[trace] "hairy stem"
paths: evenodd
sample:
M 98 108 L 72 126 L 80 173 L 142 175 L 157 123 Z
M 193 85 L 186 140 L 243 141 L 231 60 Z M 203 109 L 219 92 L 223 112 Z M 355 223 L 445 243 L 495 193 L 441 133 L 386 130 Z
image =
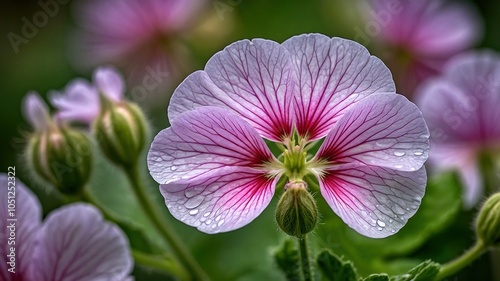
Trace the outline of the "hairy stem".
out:
M 435 280 L 441 280 L 454 274 L 458 272 L 480 256 L 484 253 L 487 249 L 482 242 L 478 241 L 473 247 L 468 250 L 458 258 L 447 263 L 442 266 Z
M 310 259 L 309 255 L 309 251 L 307 243 L 307 237 L 305 234 L 304 237 L 300 239 L 301 238 L 298 239 L 299 245 L 300 256 L 302 272 L 303 274 L 303 280 L 306 281 L 312 281 L 312 272 Z

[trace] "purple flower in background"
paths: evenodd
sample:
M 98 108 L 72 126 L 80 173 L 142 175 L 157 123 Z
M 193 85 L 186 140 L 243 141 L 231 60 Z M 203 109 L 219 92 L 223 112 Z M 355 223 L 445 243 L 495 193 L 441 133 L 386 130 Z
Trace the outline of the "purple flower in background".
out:
M 72 204 L 61 208 L 50 213 L 43 222 L 40 204 L 34 194 L 18 180 L 5 174 L 0 174 L 0 183 L 3 188 L 0 191 L 0 199 L 2 203 L 0 210 L 0 242 L 1 246 L 0 280 L 9 281 L 19 280 L 28 281 L 46 281 L 59 280 L 63 281 L 84 280 L 126 280 L 133 267 L 133 262 L 129 250 L 128 242 L 122 231 L 117 227 L 104 221 L 99 211 L 92 206 L 85 204 Z M 15 264 L 9 264 L 11 252 L 14 248 Z M 6 202 L 12 203 L 15 189 L 15 207 L 11 210 Z M 15 269 L 8 270 L 15 265 Z M 18 219 L 13 221 L 8 219 Z
M 482 35 L 482 28 L 480 18 L 474 8 L 464 3 L 457 3 L 453 1 L 443 0 L 373 0 L 366 14 L 367 18 L 364 39 L 369 44 L 367 35 L 378 41 L 376 48 L 378 53 L 384 62 L 386 62 L 394 75 L 399 92 L 411 97 L 416 87 L 424 80 L 439 73 L 446 61 L 455 55 L 473 46 Z
M 500 142 L 500 87 L 500 56 L 488 51 L 464 54 L 450 61 L 446 66 L 442 75 L 425 83 L 418 91 L 418 103 L 428 123 L 431 134 L 432 150 L 430 162 L 440 169 L 457 169 L 466 187 L 464 191 L 464 199 L 467 206 L 471 206 L 478 202 L 482 194 L 482 184 L 478 164 L 478 158 L 481 151 L 486 151 L 490 154 L 498 149 Z
M 174 77 L 178 76 L 180 69 L 185 67 L 189 60 L 185 46 L 179 42 L 179 38 L 191 25 L 195 21 L 206 2 L 199 0 L 115 0 L 107 1 L 94 0 L 90 1 L 82 1 L 77 5 L 76 14 L 77 21 L 83 30 L 76 35 L 75 46 L 77 51 L 73 54 L 78 65 L 89 67 L 108 63 L 119 66 L 126 70 L 127 79 L 131 79 L 133 84 L 140 84 L 149 91 L 166 84 Z
M 124 92 L 124 81 L 120 74 L 112 67 L 98 67 L 93 74 L 93 84 L 83 79 L 75 79 L 68 83 L 65 89 L 62 93 L 58 92 L 51 93 L 50 98 L 53 105 L 57 108 L 56 119 L 59 121 L 77 121 L 87 124 L 91 124 L 100 113 L 101 105 L 100 107 L 101 100 L 100 93 L 107 99 L 118 104 L 123 98 Z
M 168 110 L 171 127 L 163 130 L 155 137 L 148 155 L 148 167 L 153 178 L 159 183 L 166 205 L 174 217 L 207 233 L 227 232 L 242 227 L 257 217 L 271 201 L 277 181 L 283 175 L 291 182 L 302 181 L 306 175 L 316 176 L 321 193 L 335 213 L 352 228 L 364 235 L 372 237 L 385 237 L 397 232 L 416 211 L 424 194 L 426 182 L 426 173 L 423 164 L 427 157 L 429 134 L 423 118 L 417 107 L 402 96 L 395 94 L 394 83 L 386 66 L 359 44 L 349 40 L 312 34 L 293 37 L 281 44 L 268 40 L 259 39 L 239 41 L 230 45 L 209 60 L 204 71 L 194 72 L 183 81 L 173 94 Z M 277 158 L 273 155 L 262 138 L 278 143 L 284 153 Z M 308 150 L 319 140 L 325 138 L 316 156 L 307 154 Z

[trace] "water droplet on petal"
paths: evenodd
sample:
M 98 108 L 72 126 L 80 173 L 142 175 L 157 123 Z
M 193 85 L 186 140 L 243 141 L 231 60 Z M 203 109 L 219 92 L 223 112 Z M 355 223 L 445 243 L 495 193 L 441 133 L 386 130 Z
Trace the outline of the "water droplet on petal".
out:
M 217 225 L 218 226 L 220 227 L 225 221 L 224 219 L 223 219 L 219 221 Z
M 379 220 L 377 220 L 377 224 L 381 227 L 385 227 L 386 225 L 383 221 Z
M 400 157 L 401 157 L 405 155 L 405 152 L 403 151 L 394 151 L 394 155 Z
M 382 231 L 384 229 L 381 227 L 376 228 L 380 231 Z
M 423 155 L 423 151 L 422 150 L 418 150 L 414 152 L 414 154 L 415 156 L 419 156 Z
M 219 221 L 221 219 L 222 215 L 218 215 L 215 219 L 215 221 Z
M 395 164 L 397 165 L 394 165 L 394 168 L 400 169 L 403 168 L 403 165 L 399 164 Z
M 196 209 L 192 210 L 188 213 L 191 215 L 195 215 L 200 211 Z
M 200 196 L 196 196 L 191 198 L 184 203 L 184 205 L 186 208 L 193 209 L 197 207 L 203 202 L 204 198 L 205 197 Z
M 211 213 L 212 212 L 208 212 L 202 215 L 205 217 L 208 217 Z
M 170 169 L 171 171 L 175 171 L 179 168 L 176 166 L 171 166 Z
M 393 229 L 390 230 L 392 231 L 390 232 L 395 233 L 395 230 Z
M 209 219 L 205 221 L 205 224 L 210 225 L 212 223 L 212 219 Z

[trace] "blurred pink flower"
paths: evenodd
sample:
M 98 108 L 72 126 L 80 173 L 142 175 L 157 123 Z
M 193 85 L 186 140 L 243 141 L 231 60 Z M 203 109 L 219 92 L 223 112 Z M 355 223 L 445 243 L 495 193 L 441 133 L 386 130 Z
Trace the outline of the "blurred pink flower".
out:
M 478 202 L 483 193 L 481 176 L 478 165 L 479 154 L 482 150 L 491 152 L 497 151 L 500 146 L 500 95 L 500 56 L 491 52 L 484 51 L 464 54 L 453 59 L 445 67 L 442 75 L 427 82 L 417 91 L 417 101 L 428 123 L 431 134 L 432 149 L 430 156 L 430 162 L 440 169 L 457 169 L 466 188 L 463 193 L 466 206 L 472 206 Z
M 367 14 L 367 23 L 365 27 L 365 32 L 377 41 L 376 52 L 389 67 L 394 75 L 399 92 L 411 97 L 416 87 L 424 80 L 439 73 L 446 61 L 455 55 L 472 47 L 482 36 L 482 26 L 480 18 L 474 7 L 465 3 L 458 3 L 453 1 L 441 0 L 371 0 L 371 8 Z
M 23 101 L 22 111 L 26 119 L 30 124 L 36 132 L 41 132 L 47 130 L 52 122 L 48 107 L 45 103 L 41 98 L 37 92 L 29 91 Z
M 0 280 L 7 281 L 21 280 L 26 281 L 45 281 L 60 280 L 64 281 L 79 280 L 127 280 L 133 266 L 133 262 L 129 249 L 128 240 L 124 234 L 118 227 L 104 221 L 99 211 L 90 205 L 78 203 L 65 206 L 50 213 L 42 223 L 42 213 L 40 204 L 35 195 L 18 180 L 14 178 L 8 178 L 6 174 L 0 174 L 0 198 L 1 202 L 8 202 L 8 186 L 15 186 L 15 210 L 9 210 L 7 203 L 2 203 L 0 210 L 0 266 Z M 15 274 L 7 270 L 12 267 L 9 263 L 11 254 L 15 255 Z M 9 228 L 13 223 L 15 228 L 15 237 L 13 241 Z
M 172 79 L 179 75 L 180 69 L 185 68 L 189 61 L 185 47 L 179 40 L 183 32 L 189 29 L 206 2 L 202 0 L 92 0 L 88 1 L 82 1 L 76 7 L 76 13 L 77 23 L 84 29 L 76 35 L 74 44 L 77 51 L 74 55 L 78 65 L 89 67 L 104 64 L 113 64 L 124 69 L 128 80 L 133 84 L 141 84 L 146 90 L 151 91 L 166 84 Z
M 70 81 L 63 92 L 51 92 L 50 97 L 51 103 L 57 108 L 56 119 L 59 121 L 76 121 L 90 125 L 100 113 L 101 94 L 110 101 L 115 102 L 120 102 L 123 98 L 125 89 L 124 82 L 120 74 L 113 67 L 99 67 L 93 72 L 93 84 L 85 80 L 78 78 Z
M 284 175 L 291 181 L 300 181 L 306 175 L 316 176 L 323 196 L 333 210 L 349 226 L 363 235 L 374 237 L 386 237 L 398 231 L 416 211 L 420 204 L 426 186 L 426 173 L 423 164 L 427 157 L 429 132 L 418 108 L 402 96 L 395 94 L 394 82 L 388 69 L 378 58 L 371 56 L 364 47 L 352 41 L 315 34 L 293 37 L 281 44 L 268 40 L 257 39 L 239 41 L 230 45 L 209 60 L 204 71 L 196 71 L 186 78 L 173 94 L 168 110 L 171 127 L 164 129 L 155 137 L 148 155 L 148 167 L 153 178 L 159 183 L 166 205 L 174 217 L 207 233 L 227 232 L 242 227 L 257 217 L 271 201 L 278 179 Z M 284 163 L 274 157 L 262 138 L 279 143 L 283 150 Z M 316 156 L 306 157 L 306 153 L 315 140 L 325 138 Z

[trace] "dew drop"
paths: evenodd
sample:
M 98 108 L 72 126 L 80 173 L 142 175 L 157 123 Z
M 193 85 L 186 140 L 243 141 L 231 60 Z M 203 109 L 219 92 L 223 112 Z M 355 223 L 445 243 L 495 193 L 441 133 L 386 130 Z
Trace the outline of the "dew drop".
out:
M 202 215 L 205 217 L 208 217 L 211 213 L 212 212 L 208 212 Z
M 407 211 L 410 211 L 410 208 L 406 208 Z
M 171 171 L 175 171 L 179 168 L 176 166 L 171 166 L 170 169 Z
M 186 208 L 193 209 L 197 207 L 203 202 L 204 198 L 205 197 L 199 196 L 195 197 L 193 197 L 186 201 L 184 205 Z
M 405 155 L 405 152 L 403 151 L 394 151 L 394 155 L 400 157 L 401 157 Z
M 423 155 L 423 151 L 419 150 L 417 151 L 415 151 L 414 154 L 415 156 L 419 156 Z
M 376 228 L 380 231 L 382 231 L 384 229 L 381 227 Z
M 189 214 L 191 215 L 195 215 L 200 211 L 198 209 L 194 209 L 190 211 Z
M 217 225 L 218 226 L 220 227 L 225 221 L 224 219 L 223 219 L 219 221 Z
M 394 164 L 394 168 L 400 169 L 403 168 L 403 165 L 399 164 L 395 165 Z
M 394 223 L 392 222 L 395 220 L 391 219 L 389 221 L 390 223 Z
M 214 224 L 210 227 L 215 228 L 218 226 L 215 224 Z
M 219 221 L 222 217 L 222 215 L 218 215 L 215 219 L 215 221 Z
M 392 231 L 390 232 L 395 233 L 395 230 L 393 229 L 390 230 Z
M 210 225 L 212 223 L 212 219 L 209 219 L 205 221 L 205 224 Z
M 378 226 L 383 227 L 387 226 L 386 225 L 383 221 L 379 220 L 377 220 L 377 222 Z
M 393 139 L 384 139 L 382 140 L 376 141 L 375 144 L 376 145 L 380 147 L 382 147 L 387 148 L 392 146 L 397 143 L 397 141 Z

